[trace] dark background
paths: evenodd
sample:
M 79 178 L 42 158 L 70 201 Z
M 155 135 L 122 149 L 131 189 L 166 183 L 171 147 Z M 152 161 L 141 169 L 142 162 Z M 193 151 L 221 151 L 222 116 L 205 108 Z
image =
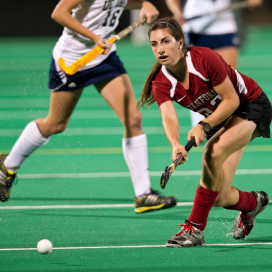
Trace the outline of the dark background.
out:
M 62 26 L 59 25 L 51 19 L 51 13 L 59 1 L 57 0 L 15 0 L 11 1 L 1 1 L 0 31 L 0 36 L 10 36 L 14 37 L 19 36 L 50 36 L 59 35 L 62 30 Z M 246 12 L 246 20 L 250 23 L 259 23 L 272 24 L 272 0 L 265 0 L 262 6 L 250 12 Z M 151 1 L 161 12 L 160 16 L 162 17 L 170 15 L 164 0 L 153 1 Z M 117 31 L 123 28 L 129 24 L 129 12 L 126 11 L 122 16 L 122 19 L 118 28 Z

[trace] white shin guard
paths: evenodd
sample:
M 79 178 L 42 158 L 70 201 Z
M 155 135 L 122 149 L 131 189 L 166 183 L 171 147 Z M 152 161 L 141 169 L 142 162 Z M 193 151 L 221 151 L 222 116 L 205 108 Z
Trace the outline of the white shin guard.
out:
M 136 197 L 139 197 L 145 194 L 150 193 L 150 187 L 151 187 L 149 174 L 148 163 L 147 136 L 144 134 L 129 138 L 123 138 L 122 145 L 124 157 L 129 169 Z
M 49 138 L 45 138 L 41 133 L 38 126 L 35 121 L 31 121 L 25 128 L 16 142 L 11 151 L 5 160 L 4 164 L 7 169 L 15 171 L 20 168 L 23 163 L 29 155 L 39 147 L 42 145 L 46 144 L 49 140 Z

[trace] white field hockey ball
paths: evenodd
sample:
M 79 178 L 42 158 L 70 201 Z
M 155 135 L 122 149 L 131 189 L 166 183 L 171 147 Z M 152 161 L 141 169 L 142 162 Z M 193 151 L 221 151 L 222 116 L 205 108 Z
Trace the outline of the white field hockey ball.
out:
M 45 254 L 49 253 L 53 250 L 53 246 L 52 242 L 46 239 L 43 239 L 39 241 L 37 245 L 37 249 L 40 253 Z

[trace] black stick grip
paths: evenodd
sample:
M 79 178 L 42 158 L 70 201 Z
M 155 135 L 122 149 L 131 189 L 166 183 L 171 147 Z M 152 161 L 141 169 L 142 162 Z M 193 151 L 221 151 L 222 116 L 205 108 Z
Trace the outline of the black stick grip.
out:
M 185 149 L 188 153 L 192 147 L 195 146 L 195 139 L 193 136 L 190 141 L 186 144 Z M 180 153 L 179 153 L 175 161 L 174 160 L 175 167 L 177 167 L 183 159 L 183 155 Z
M 180 152 L 177 157 L 169 167 L 167 165 L 164 171 L 161 176 L 160 183 L 161 188 L 163 188 L 164 189 L 171 175 L 172 175 L 176 168 L 182 161 L 184 159 L 182 154 Z M 188 153 L 192 147 L 195 146 L 195 139 L 193 136 L 190 141 L 186 144 L 185 149 Z

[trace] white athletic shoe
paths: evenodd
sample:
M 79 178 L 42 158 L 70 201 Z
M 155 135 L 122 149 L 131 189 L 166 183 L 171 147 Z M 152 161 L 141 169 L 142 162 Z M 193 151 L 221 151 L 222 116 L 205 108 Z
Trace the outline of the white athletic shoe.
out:
M 268 196 L 265 192 L 261 191 L 262 192 L 255 192 L 255 191 L 251 193 L 253 193 L 256 199 L 257 204 L 255 209 L 252 212 L 246 213 L 239 212 L 241 213 L 236 217 L 233 228 L 233 234 L 232 234 L 234 239 L 245 239 L 250 233 L 254 226 L 255 222 L 255 217 L 264 210 L 267 205 L 269 201 L 269 197 Z
M 166 246 L 169 247 L 188 247 L 199 246 L 203 244 L 204 242 L 204 231 L 199 230 L 199 229 L 194 226 L 188 221 L 186 219 L 185 224 L 179 225 L 183 227 L 178 233 L 171 237 L 171 239 L 167 241 Z

